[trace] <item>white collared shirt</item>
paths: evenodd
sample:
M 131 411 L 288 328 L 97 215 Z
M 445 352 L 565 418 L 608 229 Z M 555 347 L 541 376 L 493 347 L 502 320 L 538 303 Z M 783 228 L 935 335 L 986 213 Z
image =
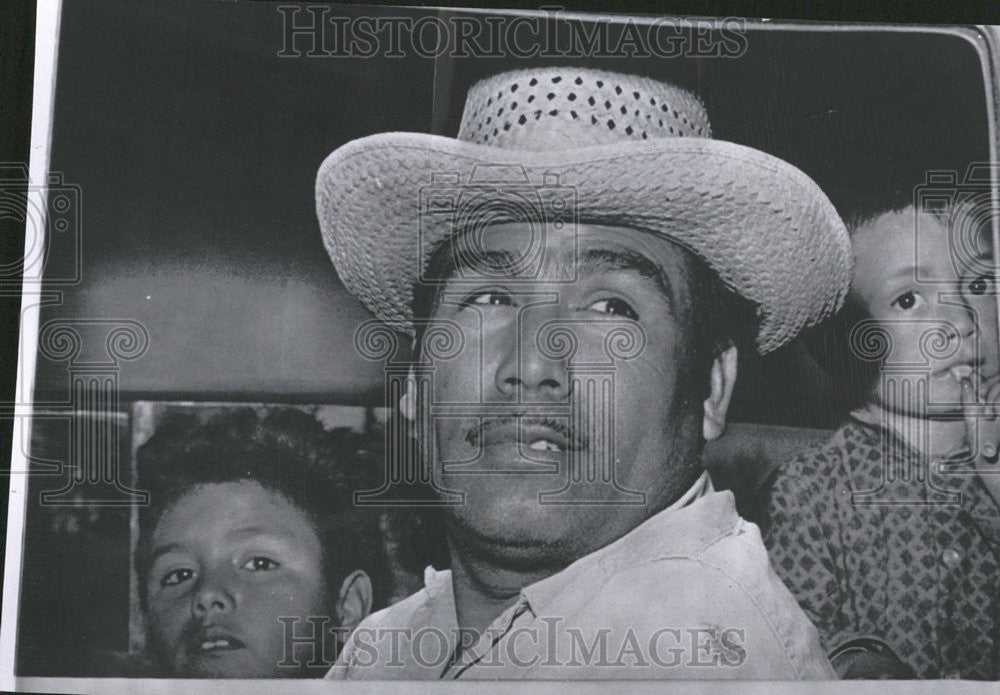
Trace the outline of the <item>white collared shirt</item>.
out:
M 450 571 L 425 570 L 425 589 L 369 617 L 353 632 L 328 679 L 835 679 L 814 628 L 772 570 L 757 526 L 738 517 L 731 492 L 715 492 L 706 473 L 677 501 L 614 542 L 582 558 L 557 573 L 523 588 L 516 603 L 504 611 L 480 636 L 467 631 L 460 658 L 451 662 L 463 634 L 458 626 Z

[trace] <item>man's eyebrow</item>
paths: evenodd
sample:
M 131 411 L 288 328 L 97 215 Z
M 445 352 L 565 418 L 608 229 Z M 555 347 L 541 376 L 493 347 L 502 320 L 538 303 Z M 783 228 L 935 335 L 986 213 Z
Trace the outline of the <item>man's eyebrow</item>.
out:
M 445 279 L 461 276 L 465 272 L 480 273 L 485 275 L 502 277 L 510 275 L 512 270 L 516 270 L 519 261 L 513 252 L 501 250 L 495 250 L 487 251 L 453 247 L 452 252 L 454 261 Z
M 581 275 L 588 273 L 604 273 L 622 271 L 631 271 L 654 284 L 657 288 L 672 305 L 676 300 L 673 284 L 662 267 L 642 254 L 630 251 L 623 251 L 604 249 L 591 249 L 582 252 L 580 265 Z
M 579 270 L 581 275 L 588 273 L 596 274 L 623 271 L 631 271 L 654 284 L 672 305 L 676 300 L 673 285 L 669 277 L 659 265 L 640 253 L 624 250 L 598 249 L 584 250 L 580 255 Z M 451 271 L 446 277 L 450 279 L 466 271 L 501 277 L 510 277 L 515 274 L 504 271 L 516 270 L 520 264 L 515 254 L 507 250 L 474 251 L 469 250 L 464 253 L 458 253 Z

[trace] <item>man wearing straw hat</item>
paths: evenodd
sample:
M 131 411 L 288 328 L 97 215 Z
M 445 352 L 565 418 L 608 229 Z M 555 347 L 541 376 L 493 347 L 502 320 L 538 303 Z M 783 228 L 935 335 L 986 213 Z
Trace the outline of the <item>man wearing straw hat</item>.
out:
M 399 410 L 416 427 L 424 469 L 443 506 L 451 569 L 425 572 L 425 589 L 363 621 L 330 672 L 331 678 L 833 679 L 814 628 L 771 569 L 757 526 L 739 518 L 730 491 L 716 492 L 700 461 L 704 442 L 722 434 L 743 337 L 762 354 L 776 349 L 838 308 L 848 288 L 851 249 L 842 222 L 815 182 L 786 162 L 747 147 L 710 139 L 710 124 L 700 100 L 673 85 L 639 77 L 572 67 L 512 71 L 478 82 L 469 92 L 457 139 L 410 133 L 384 133 L 351 142 L 330 154 L 317 175 L 317 209 L 325 245 L 345 286 L 385 323 L 413 336 L 416 356 Z

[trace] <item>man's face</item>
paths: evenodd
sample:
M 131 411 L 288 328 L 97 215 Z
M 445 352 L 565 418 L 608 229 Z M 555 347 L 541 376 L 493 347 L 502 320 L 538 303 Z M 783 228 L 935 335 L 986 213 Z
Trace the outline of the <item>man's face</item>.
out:
M 299 629 L 311 615 L 329 615 L 322 569 L 320 540 L 306 514 L 279 495 L 253 482 L 229 482 L 199 486 L 171 505 L 156 525 L 152 541 L 152 560 L 147 580 L 149 633 L 155 648 L 176 676 L 227 678 L 288 677 L 298 675 L 294 667 L 278 667 L 284 656 L 285 636 L 281 616 L 300 617 Z M 301 664 L 309 660 L 309 655 L 295 654 Z
M 960 380 L 971 375 L 974 382 L 998 372 L 996 301 L 992 275 L 981 271 L 992 255 L 988 239 L 978 239 L 979 269 L 956 269 L 947 226 L 931 215 L 922 215 L 917 225 L 912 207 L 899 212 L 886 213 L 861 226 L 851 237 L 856 260 L 852 291 L 890 338 L 891 346 L 883 373 L 894 384 L 890 389 L 882 378 L 875 391 L 875 402 L 890 411 L 921 416 L 926 403 L 918 401 L 917 383 L 927 379 L 927 392 L 922 397 L 938 409 L 961 412 Z
M 435 449 L 428 453 L 437 484 L 465 495 L 464 503 L 450 509 L 451 527 L 488 552 L 525 559 L 546 557 L 569 562 L 616 539 L 677 498 L 700 472 L 702 402 L 708 394 L 708 375 L 692 376 L 691 258 L 689 252 L 658 236 L 631 229 L 584 225 L 539 229 L 522 222 L 486 227 L 445 284 L 428 328 L 447 325 L 462 332 L 462 349 L 450 359 L 436 359 L 425 346 L 423 363 L 434 368 L 431 402 L 438 415 L 419 409 Z M 541 264 L 516 263 L 541 248 Z M 592 484 L 566 484 L 574 474 Z M 439 409 L 445 404 L 452 409 L 448 417 Z

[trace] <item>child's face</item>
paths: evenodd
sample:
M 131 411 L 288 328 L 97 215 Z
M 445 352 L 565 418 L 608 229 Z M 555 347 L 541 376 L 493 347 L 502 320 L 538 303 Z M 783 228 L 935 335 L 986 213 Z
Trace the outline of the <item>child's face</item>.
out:
M 972 381 L 998 372 L 996 301 L 992 275 L 981 270 L 992 254 L 991 245 L 985 236 L 976 243 L 983 261 L 976 270 L 956 269 L 946 225 L 931 215 L 922 215 L 916 226 L 912 207 L 899 212 L 885 214 L 861 226 L 851 237 L 856 261 L 852 291 L 889 336 L 891 343 L 882 376 L 893 373 L 891 389 L 881 378 L 875 394 L 876 403 L 890 410 L 915 415 L 924 414 L 923 404 L 932 404 L 939 413 L 961 411 L 960 379 L 971 374 Z M 926 394 L 918 391 L 917 387 L 924 377 L 928 378 Z
M 294 668 L 278 668 L 286 638 L 278 616 L 297 616 L 304 622 L 309 616 L 329 615 L 321 559 L 321 544 L 313 525 L 300 509 L 254 482 L 228 482 L 201 486 L 184 495 L 165 512 L 153 530 L 151 567 L 146 583 L 148 591 L 148 623 L 154 647 L 176 675 L 200 677 L 287 677 L 296 675 Z M 307 623 L 295 624 L 297 634 Z

